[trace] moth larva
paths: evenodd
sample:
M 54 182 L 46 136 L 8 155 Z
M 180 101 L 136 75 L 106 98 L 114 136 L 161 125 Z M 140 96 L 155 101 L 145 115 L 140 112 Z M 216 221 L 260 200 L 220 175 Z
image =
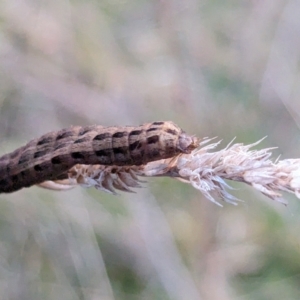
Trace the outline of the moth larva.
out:
M 86 164 L 91 165 L 95 164 L 124 166 L 141 165 L 153 161 L 173 157 L 181 153 L 189 153 L 198 146 L 198 139 L 188 135 L 174 123 L 169 122 L 157 122 L 149 123 L 136 127 L 105 127 L 101 126 L 73 127 L 55 132 L 48 133 L 39 138 L 34 140 L 10 153 L 0 157 L 0 193 L 7 193 L 16 191 L 24 187 L 28 187 L 49 180 L 56 180 L 76 164 Z

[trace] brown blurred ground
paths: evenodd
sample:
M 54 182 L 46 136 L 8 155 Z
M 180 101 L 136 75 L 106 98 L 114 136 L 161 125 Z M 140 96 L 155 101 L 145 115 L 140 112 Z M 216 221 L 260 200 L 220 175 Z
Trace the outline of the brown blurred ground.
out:
M 220 136 L 226 145 L 235 135 L 238 142 L 250 143 L 268 135 L 262 146 L 279 146 L 275 153 L 284 157 L 300 157 L 300 91 L 299 87 L 300 27 L 300 2 L 279 0 L 249 1 L 201 1 L 193 0 L 129 1 L 1 0 L 0 6 L 0 148 L 3 154 L 48 131 L 74 125 L 98 124 L 105 125 L 139 124 L 152 120 L 172 120 L 189 132 L 201 136 Z M 235 195 L 246 202 L 236 207 L 225 204 L 223 209 L 210 203 L 190 186 L 168 179 L 152 179 L 133 195 L 122 194 L 117 197 L 92 190 L 79 189 L 59 193 L 33 188 L 0 197 L 0 299 L 190 299 L 300 299 L 300 205 L 297 199 L 286 196 L 290 203 L 288 207 L 275 203 L 242 185 L 237 185 Z

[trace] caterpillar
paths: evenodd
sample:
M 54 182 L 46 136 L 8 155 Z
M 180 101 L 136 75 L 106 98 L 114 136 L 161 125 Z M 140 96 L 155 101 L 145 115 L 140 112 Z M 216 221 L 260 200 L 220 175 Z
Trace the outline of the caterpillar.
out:
M 135 127 L 126 126 L 122 127 L 115 126 L 111 127 L 106 127 L 97 125 L 84 127 L 78 126 L 47 133 L 39 138 L 33 140 L 12 152 L 4 155 L 0 159 L 0 193 L 8 193 L 16 191 L 22 188 L 38 184 L 48 180 L 56 180 L 63 177 L 67 177 L 67 171 L 75 165 L 80 164 L 95 165 L 93 164 L 124 166 L 143 165 L 149 162 L 173 157 L 181 153 L 189 153 L 198 146 L 198 139 L 185 133 L 183 130 L 171 121 L 160 121 L 145 124 Z

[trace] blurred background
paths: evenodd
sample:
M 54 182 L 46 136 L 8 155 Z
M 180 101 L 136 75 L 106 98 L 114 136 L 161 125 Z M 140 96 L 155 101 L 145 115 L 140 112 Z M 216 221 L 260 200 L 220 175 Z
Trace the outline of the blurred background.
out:
M 4 154 L 46 132 L 74 125 L 136 125 L 155 120 L 172 120 L 192 135 L 223 138 L 223 147 L 235 137 L 237 142 L 251 143 L 268 136 L 258 147 L 278 147 L 274 152 L 274 158 L 299 158 L 300 140 L 300 63 L 300 2 L 296 0 L 147 0 L 51 0 L 0 0 L 0 153 Z M 129 300 L 145 299 L 173 300 L 216 299 L 220 300 L 281 299 L 300 299 L 300 200 L 286 194 L 289 206 L 277 204 L 246 186 L 231 183 L 236 189 L 233 194 L 246 202 L 235 206 L 225 203 L 223 209 L 211 203 L 189 185 L 168 178 L 150 179 L 134 194 L 111 195 L 91 189 L 77 188 L 67 192 L 54 192 L 35 187 L 0 196 L 0 299 Z

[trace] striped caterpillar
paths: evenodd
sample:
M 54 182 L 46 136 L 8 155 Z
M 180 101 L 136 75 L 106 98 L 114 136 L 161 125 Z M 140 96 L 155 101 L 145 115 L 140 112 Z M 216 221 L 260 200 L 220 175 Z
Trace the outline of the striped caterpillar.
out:
M 92 126 L 82 127 L 78 126 L 54 132 L 48 133 L 37 139 L 32 140 L 28 144 L 0 157 L 0 193 L 7 193 L 16 191 L 24 187 L 28 187 L 49 180 L 56 180 L 62 178 L 67 178 L 67 173 L 70 168 L 77 164 L 81 164 L 92 165 L 97 164 L 110 166 L 114 165 L 119 166 L 125 166 L 142 165 L 152 161 L 169 158 L 173 157 L 181 153 L 189 153 L 198 146 L 198 139 L 188 135 L 174 123 L 169 122 L 156 122 L 144 124 L 137 127 L 114 127 Z

